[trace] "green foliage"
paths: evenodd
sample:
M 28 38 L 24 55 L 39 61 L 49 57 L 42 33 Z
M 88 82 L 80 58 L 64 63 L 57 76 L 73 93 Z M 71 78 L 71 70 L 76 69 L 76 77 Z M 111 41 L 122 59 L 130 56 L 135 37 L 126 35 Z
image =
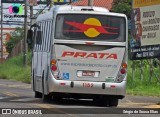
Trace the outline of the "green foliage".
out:
M 150 66 L 150 62 L 148 58 L 147 60 L 143 60 L 143 67 L 145 68 L 149 68 Z M 139 69 L 141 66 L 141 61 L 139 60 L 138 60 L 134 61 L 134 63 L 135 69 Z M 154 58 L 152 61 L 153 63 L 152 64 L 155 69 L 159 68 L 158 67 L 158 63 Z M 133 63 L 132 62 L 132 64 L 133 64 Z
M 131 0 L 114 0 L 112 10 L 112 12 L 120 13 L 127 14 L 125 15 L 129 18 L 127 19 L 131 19 L 131 15 L 130 17 L 131 11 Z
M 132 79 L 132 71 L 131 67 L 132 63 L 130 60 L 128 66 L 129 70 L 128 68 L 127 86 L 127 94 L 132 95 L 153 96 L 160 96 L 160 83 L 157 78 L 153 75 L 153 78 L 151 83 L 150 80 L 150 68 L 147 60 L 145 60 L 144 63 L 144 77 L 142 81 L 141 78 L 141 74 L 140 63 L 141 65 L 140 61 L 135 61 L 134 66 L 135 64 L 135 70 L 134 79 Z M 156 67 L 154 69 L 155 74 L 159 74 L 159 69 L 160 68 Z
M 31 53 L 28 53 L 28 62 L 29 60 L 28 64 L 29 63 L 27 67 L 24 67 L 23 62 L 23 56 L 21 53 L 19 56 L 12 58 L 9 59 L 2 64 L 0 64 L 0 78 L 3 79 L 13 79 L 19 81 L 25 82 L 26 83 L 30 83 L 31 81 L 31 66 L 30 68 L 31 62 Z
M 129 21 L 131 18 L 131 11 L 132 7 L 131 4 L 131 0 L 114 0 L 113 2 L 113 6 L 111 11 L 113 12 L 126 14 L 126 15 Z M 131 37 L 130 33 L 131 35 L 131 30 L 128 30 L 128 48 L 129 52 L 128 50 L 129 53 L 128 53 L 130 57 L 130 41 Z
M 7 52 L 11 53 L 12 50 L 19 41 L 23 39 L 24 35 L 24 29 L 22 28 L 17 27 L 16 29 L 11 36 L 11 38 L 6 44 L 6 46 Z

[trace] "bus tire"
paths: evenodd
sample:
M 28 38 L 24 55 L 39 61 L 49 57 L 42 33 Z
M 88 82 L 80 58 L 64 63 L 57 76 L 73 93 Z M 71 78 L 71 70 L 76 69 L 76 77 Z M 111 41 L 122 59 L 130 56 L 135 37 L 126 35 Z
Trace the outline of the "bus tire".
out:
M 58 102 L 62 102 L 63 100 L 63 96 L 62 98 L 61 93 L 56 93 L 54 94 L 53 95 L 53 101 Z
M 42 96 L 42 100 L 43 102 L 47 102 L 51 101 L 51 96 L 47 95 L 46 96 L 43 92 Z
M 42 93 L 35 91 L 35 98 L 42 98 Z
M 99 98 L 94 98 L 93 101 L 96 106 L 105 107 L 107 106 L 109 102 L 108 103 L 108 98 L 104 97 L 97 97 Z
M 118 105 L 118 99 L 116 98 L 112 98 L 114 99 L 109 99 L 109 107 L 117 107 Z

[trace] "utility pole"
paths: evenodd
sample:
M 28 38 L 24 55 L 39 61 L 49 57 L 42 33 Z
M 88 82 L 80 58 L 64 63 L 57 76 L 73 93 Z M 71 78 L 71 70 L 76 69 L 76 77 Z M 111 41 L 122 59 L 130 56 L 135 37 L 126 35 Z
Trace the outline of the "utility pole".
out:
M 54 0 L 50 0 L 50 8 L 48 9 L 51 9 L 52 8 L 54 4 Z
M 27 5 L 27 0 L 25 0 L 25 12 L 24 16 L 25 14 L 24 23 L 24 65 L 26 68 L 27 64 L 27 55 L 28 49 L 26 41 L 27 41 L 27 33 L 28 29 L 27 18 L 27 8 L 28 10 Z
M 31 4 L 30 9 L 30 24 L 33 25 L 33 6 Z
M 3 4 L 1 0 L 1 59 L 3 63 Z
M 94 7 L 93 6 L 93 4 L 94 0 L 88 0 L 88 6 Z

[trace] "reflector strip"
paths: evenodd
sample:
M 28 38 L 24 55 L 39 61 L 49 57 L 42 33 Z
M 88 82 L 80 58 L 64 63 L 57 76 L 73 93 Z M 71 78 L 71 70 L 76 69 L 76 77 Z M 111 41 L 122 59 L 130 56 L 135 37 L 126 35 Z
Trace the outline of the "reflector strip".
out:
M 112 88 L 116 88 L 116 86 L 114 85 L 109 86 Z
M 66 85 L 66 83 L 60 83 L 61 87 L 62 86 Z
M 94 43 L 94 42 L 84 42 L 89 45 L 95 44 Z

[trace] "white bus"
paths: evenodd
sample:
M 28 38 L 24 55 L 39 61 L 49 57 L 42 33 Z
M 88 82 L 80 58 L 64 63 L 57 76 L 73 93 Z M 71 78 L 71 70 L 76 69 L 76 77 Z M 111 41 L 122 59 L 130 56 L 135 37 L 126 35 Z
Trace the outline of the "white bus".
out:
M 88 99 L 92 99 L 99 104 L 106 106 L 118 106 L 118 99 L 121 99 L 125 97 L 127 74 L 128 36 L 127 17 L 123 14 L 113 13 L 108 10 L 104 8 L 99 7 L 81 6 L 74 6 L 64 5 L 62 6 L 55 6 L 48 12 L 44 14 L 39 15 L 37 19 L 36 18 L 36 23 L 32 26 L 32 30 L 29 29 L 28 38 L 33 37 L 30 41 L 34 42 L 33 47 L 32 70 L 32 86 L 35 93 L 35 98 L 41 98 L 45 101 L 52 97 L 53 99 L 72 98 L 81 99 L 79 98 Z

